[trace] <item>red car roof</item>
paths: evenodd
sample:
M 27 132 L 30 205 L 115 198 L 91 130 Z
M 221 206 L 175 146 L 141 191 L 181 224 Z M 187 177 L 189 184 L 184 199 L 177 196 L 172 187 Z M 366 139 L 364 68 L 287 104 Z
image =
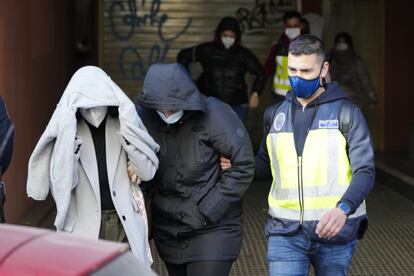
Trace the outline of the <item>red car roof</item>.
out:
M 0 224 L 0 275 L 86 275 L 96 270 L 101 266 L 128 250 L 128 245 L 124 244 L 98 240 L 85 239 L 71 234 L 56 232 L 44 229 L 23 226 Z

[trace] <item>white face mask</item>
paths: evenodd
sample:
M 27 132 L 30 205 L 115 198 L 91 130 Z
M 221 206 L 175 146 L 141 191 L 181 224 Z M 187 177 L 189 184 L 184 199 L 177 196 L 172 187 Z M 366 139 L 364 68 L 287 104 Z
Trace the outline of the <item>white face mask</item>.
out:
M 172 114 L 167 118 L 163 112 L 157 110 L 157 112 L 160 117 L 165 123 L 169 124 L 173 124 L 180 120 L 184 113 L 183 109 Z
M 108 107 L 106 106 L 101 106 L 99 107 L 95 107 L 86 109 L 84 108 L 80 108 L 79 110 L 84 119 L 89 123 L 95 127 L 98 128 L 106 116 Z
M 235 42 L 235 38 L 231 37 L 221 37 L 221 40 L 225 48 L 228 49 L 232 46 L 233 46 Z
M 286 28 L 285 31 L 286 36 L 290 39 L 292 40 L 293 39 L 300 35 L 300 28 Z
M 339 51 L 347 50 L 348 48 L 348 44 L 344 42 L 340 42 L 336 44 L 336 50 L 341 50 Z

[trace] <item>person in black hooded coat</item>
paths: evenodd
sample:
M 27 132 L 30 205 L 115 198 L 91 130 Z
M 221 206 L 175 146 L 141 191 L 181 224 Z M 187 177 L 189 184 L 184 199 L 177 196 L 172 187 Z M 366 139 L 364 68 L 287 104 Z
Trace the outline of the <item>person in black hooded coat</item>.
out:
M 367 107 L 371 108 L 378 103 L 378 97 L 372 84 L 367 66 L 359 55 L 356 54 L 353 44 L 352 36 L 348 33 L 343 32 L 337 34 L 335 38 L 335 46 L 330 55 L 330 62 L 331 66 L 330 68 L 331 80 L 338 82 L 340 86 L 348 96 L 359 108 L 364 110 Z
M 202 95 L 183 66 L 176 64 L 155 64 L 150 67 L 145 78 L 143 91 L 138 95 L 136 109 L 149 133 L 160 146 L 159 159 L 159 168 L 153 180 L 146 185 L 151 184 L 155 190 L 152 202 L 152 233 L 159 253 L 166 265 L 170 276 L 179 275 L 228 275 L 233 261 L 239 256 L 243 232 L 242 223 L 242 198 L 254 176 L 254 157 L 249 136 L 243 125 L 229 106 L 214 98 Z M 220 167 L 220 154 L 231 159 L 232 168 L 222 171 Z
M 215 41 L 203 43 L 180 51 L 177 56 L 177 62 L 181 64 L 189 70 L 189 64 L 192 62 L 200 62 L 203 69 L 203 71 L 197 80 L 198 89 L 205 95 L 215 97 L 230 105 L 239 116 L 244 123 L 247 118 L 248 105 L 252 108 L 258 107 L 259 97 L 262 94 L 265 82 L 265 77 L 263 68 L 255 55 L 249 50 L 241 45 L 241 32 L 237 19 L 232 17 L 224 17 L 219 24 L 215 32 Z M 248 72 L 256 76 L 249 97 L 245 80 L 245 75 Z
M 14 132 L 14 127 L 11 121 L 4 102 L 0 96 L 0 223 L 5 222 L 4 212 L 5 190 L 5 186 L 3 180 L 2 182 L 2 177 L 9 165 L 12 157 L 13 146 Z

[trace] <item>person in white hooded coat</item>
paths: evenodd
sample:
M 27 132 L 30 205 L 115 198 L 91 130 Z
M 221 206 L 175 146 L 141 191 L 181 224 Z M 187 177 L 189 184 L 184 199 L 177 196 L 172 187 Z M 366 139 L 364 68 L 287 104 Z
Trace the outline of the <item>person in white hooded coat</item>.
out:
M 134 255 L 149 266 L 152 262 L 148 241 L 147 219 L 142 194 L 137 183 L 132 183 L 128 176 L 127 169 L 128 162 L 138 173 L 139 178 L 145 181 L 152 179 L 158 167 L 158 161 L 156 153 L 160 148 L 148 133 L 137 113 L 134 105 L 118 86 L 99 67 L 87 66 L 78 70 L 71 79 L 59 102 L 47 127 L 34 150 L 29 161 L 27 188 L 28 196 L 36 200 L 45 200 L 50 189 L 56 204 L 57 212 L 54 224 L 58 230 L 96 239 L 100 238 L 118 241 L 128 241 Z M 114 219 L 120 230 L 115 236 L 111 232 L 112 225 L 108 218 Z M 107 216 L 112 210 L 112 216 Z

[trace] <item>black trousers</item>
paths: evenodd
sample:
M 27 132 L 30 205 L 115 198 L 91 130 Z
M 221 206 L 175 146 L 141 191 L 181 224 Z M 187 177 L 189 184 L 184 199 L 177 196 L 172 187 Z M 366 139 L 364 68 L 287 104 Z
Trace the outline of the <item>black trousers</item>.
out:
M 173 264 L 165 263 L 169 276 L 228 276 L 230 272 L 233 261 L 202 261 L 200 262 L 194 262 L 176 265 L 177 264 Z

